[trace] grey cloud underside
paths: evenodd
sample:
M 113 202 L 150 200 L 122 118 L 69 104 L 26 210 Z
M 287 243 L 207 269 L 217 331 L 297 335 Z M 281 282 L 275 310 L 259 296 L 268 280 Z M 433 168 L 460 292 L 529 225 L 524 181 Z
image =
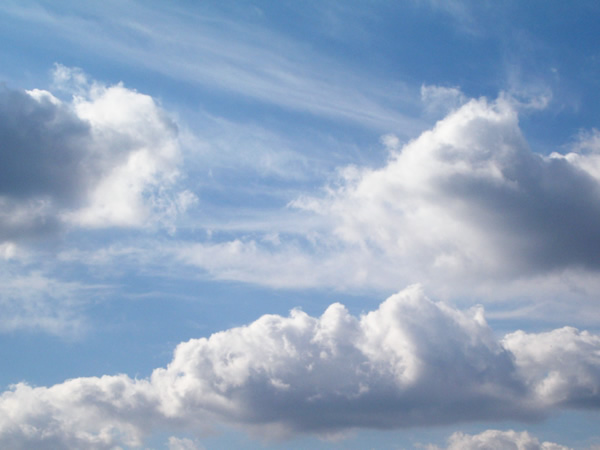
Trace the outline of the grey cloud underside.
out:
M 176 126 L 150 97 L 125 88 L 121 85 L 107 86 L 90 83 L 78 86 L 78 93 L 68 102 L 60 101 L 49 92 L 39 90 L 25 91 L 0 88 L 0 242 L 48 235 L 72 225 L 87 227 L 120 226 L 139 226 L 152 220 L 152 212 L 164 217 L 177 208 L 176 194 L 168 190 L 176 178 L 179 155 Z M 57 69 L 66 77 L 82 73 L 58 65 Z
M 497 341 L 478 307 L 464 312 L 429 300 L 416 285 L 387 299 L 378 309 L 359 317 L 351 316 L 341 304 L 333 304 L 317 319 L 295 309 L 288 318 L 269 314 L 248 325 L 219 332 L 206 339 L 195 339 L 179 344 L 168 367 L 156 369 L 148 379 L 132 379 L 124 375 L 74 379 L 51 387 L 32 388 L 22 382 L 0 396 L 0 444 L 21 448 L 49 448 L 56 445 L 106 449 L 118 444 L 140 445 L 148 434 L 157 430 L 189 429 L 204 430 L 217 423 L 240 426 L 261 437 L 272 438 L 301 433 L 329 435 L 357 428 L 389 429 L 422 425 L 458 423 L 467 420 L 536 420 L 560 408 L 600 408 L 600 337 L 568 327 L 541 334 L 514 332 Z
M 89 144 L 90 136 L 89 125 L 82 121 L 66 108 L 53 103 L 47 98 L 38 101 L 23 91 L 11 90 L 3 87 L 0 91 L 0 140 L 2 147 L 0 154 L 0 199 L 1 211 L 0 240 L 13 239 L 26 235 L 41 235 L 56 231 L 60 226 L 59 220 L 52 214 L 48 214 L 49 202 L 54 206 L 73 205 L 82 199 L 87 181 L 82 166 L 87 155 L 86 148 Z M 34 211 L 28 215 L 27 220 L 21 220 L 19 214 L 25 214 L 24 210 Z
M 79 187 L 87 181 L 84 172 L 84 163 L 88 155 L 88 150 L 90 137 L 90 125 L 81 120 L 66 107 L 52 103 L 47 97 L 38 101 L 24 91 L 10 90 L 5 88 L 0 91 L 0 137 L 3 149 L 0 155 L 0 195 L 21 199 L 37 196 L 50 197 L 62 203 L 72 201 L 82 195 Z

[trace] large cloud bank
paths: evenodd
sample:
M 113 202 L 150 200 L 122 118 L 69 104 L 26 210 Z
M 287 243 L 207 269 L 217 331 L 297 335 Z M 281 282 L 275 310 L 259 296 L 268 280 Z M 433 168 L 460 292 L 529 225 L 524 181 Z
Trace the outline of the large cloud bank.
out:
M 176 126 L 151 97 L 126 88 L 121 84 L 107 86 L 89 81 L 81 71 L 56 65 L 55 80 L 59 88 L 68 89 L 71 101 L 62 101 L 49 91 L 35 89 L 28 91 L 0 88 L 0 137 L 3 147 L 0 157 L 0 241 L 8 242 L 52 232 L 67 227 L 139 226 L 156 218 L 163 218 L 191 194 L 178 195 L 167 191 L 178 175 L 177 167 L 180 157 Z
M 296 309 L 287 317 L 267 314 L 250 324 L 179 344 L 168 367 L 156 369 L 148 379 L 132 379 L 125 375 L 73 379 L 51 387 L 32 387 L 21 382 L 0 396 L 0 446 L 8 448 L 109 448 L 117 444 L 141 445 L 145 436 L 156 430 L 205 429 L 218 423 L 240 426 L 262 437 L 281 437 L 296 433 L 312 433 L 323 436 L 338 435 L 354 428 L 391 428 L 461 422 L 465 420 L 535 419 L 562 407 L 600 407 L 600 337 L 568 327 L 541 334 L 513 333 L 496 340 L 479 307 L 464 312 L 430 300 L 414 285 L 384 301 L 377 310 L 355 318 L 340 304 L 333 304 L 319 317 L 312 317 Z

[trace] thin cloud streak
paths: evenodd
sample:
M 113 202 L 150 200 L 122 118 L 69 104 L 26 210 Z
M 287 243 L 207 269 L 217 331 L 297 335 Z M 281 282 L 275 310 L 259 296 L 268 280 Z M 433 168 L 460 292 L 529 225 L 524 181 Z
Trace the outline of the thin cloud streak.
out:
M 410 136 L 424 128 L 424 122 L 398 111 L 407 108 L 418 109 L 418 93 L 410 94 L 408 88 L 399 82 L 386 82 L 376 83 L 325 58 L 304 45 L 300 45 L 282 36 L 248 24 L 242 26 L 209 14 L 190 17 L 187 11 L 171 11 L 167 14 L 130 2 L 120 18 L 103 16 L 104 12 L 92 10 L 97 19 L 84 19 L 39 6 L 4 5 L 3 11 L 20 19 L 52 30 L 52 34 L 92 50 L 102 48 L 100 54 L 108 52 L 115 59 L 160 73 L 175 79 L 222 90 L 284 108 L 339 120 L 346 120 L 381 131 L 393 131 Z M 141 39 L 145 46 L 137 45 Z M 70 34 L 62 33 L 67 28 Z

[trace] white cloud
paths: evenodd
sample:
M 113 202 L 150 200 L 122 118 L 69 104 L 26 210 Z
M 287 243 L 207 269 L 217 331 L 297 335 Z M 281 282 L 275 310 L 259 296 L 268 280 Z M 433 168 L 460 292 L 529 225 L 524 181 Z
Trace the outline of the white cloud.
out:
M 576 167 L 584 171 L 596 180 L 600 182 L 600 132 L 594 129 L 588 132 L 581 132 L 576 142 L 572 145 L 572 149 L 569 153 L 563 154 L 556 152 L 551 153 L 551 158 L 559 160 L 564 160 Z
M 333 304 L 318 318 L 294 309 L 288 317 L 265 315 L 248 325 L 179 344 L 168 367 L 156 369 L 148 379 L 132 379 L 124 375 L 74 379 L 54 386 L 33 388 L 21 382 L 0 397 L 0 445 L 12 448 L 84 447 L 89 448 L 109 448 L 115 445 L 139 445 L 151 431 L 182 429 L 197 433 L 219 423 L 239 426 L 263 438 L 285 437 L 295 433 L 310 433 L 325 437 L 359 428 L 393 428 L 461 422 L 465 420 L 535 419 L 563 407 L 598 407 L 600 337 L 571 329 L 538 334 L 512 333 L 499 342 L 486 324 L 481 307 L 463 311 L 428 300 L 418 286 L 413 286 L 385 300 L 376 311 L 354 318 L 340 303 Z M 523 442 L 535 441 L 526 434 L 507 432 L 487 432 L 477 437 L 455 434 L 449 443 L 488 440 Z M 188 445 L 187 439 L 172 438 L 172 445 Z M 570 384 L 559 384 L 555 380 L 569 380 Z
M 484 277 L 492 273 L 496 276 L 521 274 L 524 269 L 537 270 L 540 263 L 538 253 L 550 250 L 556 243 L 535 235 L 544 229 L 546 209 L 556 210 L 566 206 L 555 199 L 556 183 L 565 183 L 559 178 L 579 176 L 565 168 L 556 181 L 540 186 L 541 182 L 550 176 L 552 162 L 530 152 L 518 128 L 516 112 L 502 99 L 490 105 L 484 100 L 472 100 L 395 154 L 383 169 L 361 171 L 358 176 L 344 180 L 342 186 L 322 199 L 300 199 L 295 206 L 311 209 L 329 219 L 336 237 L 346 243 L 375 249 L 403 270 L 406 266 L 427 274 L 439 272 L 452 274 L 452 278 L 474 272 Z M 555 224 L 546 223 L 551 232 L 563 232 L 560 222 Z M 538 202 L 547 204 L 546 208 L 535 211 Z M 545 263 L 561 263 L 558 255 Z M 588 194 L 587 190 L 576 194 Z
M 384 139 L 391 151 L 390 160 L 379 169 L 352 167 L 341 170 L 337 183 L 327 187 L 321 196 L 302 196 L 290 203 L 289 217 L 296 217 L 296 229 L 280 230 L 280 245 L 275 248 L 257 243 L 250 238 L 228 243 L 201 244 L 195 258 L 185 249 L 187 259 L 220 278 L 293 286 L 300 284 L 341 288 L 368 287 L 387 289 L 417 281 L 424 282 L 436 294 L 469 297 L 485 294 L 489 298 L 530 296 L 534 286 L 539 296 L 565 294 L 571 298 L 580 294 L 589 299 L 597 285 L 600 218 L 600 159 L 591 139 L 586 151 L 548 156 L 532 152 L 520 130 L 514 102 L 501 97 L 492 103 L 485 99 L 471 100 L 436 124 L 433 128 L 396 151 L 398 144 L 391 135 Z M 237 250 L 219 252 L 217 259 L 203 257 L 218 247 Z M 293 263 L 290 267 L 268 263 L 288 257 Z
M 400 144 L 400 140 L 399 139 L 396 135 L 392 134 L 385 134 L 387 135 L 383 135 L 380 139 L 381 143 L 390 151 L 393 151 L 398 150 Z
M 194 124 L 194 131 L 183 129 L 181 137 L 189 164 L 196 165 L 202 173 L 206 173 L 207 167 L 230 172 L 241 172 L 247 175 L 250 170 L 266 179 L 293 180 L 304 179 L 314 176 L 320 169 L 314 166 L 321 162 L 315 157 L 311 158 L 310 151 L 318 151 L 309 147 L 312 142 L 305 142 L 298 138 L 286 138 L 257 124 L 237 123 L 202 112 L 190 111 L 185 114 Z M 240 186 L 230 186 L 230 190 Z
M 9 260 L 15 257 L 17 252 L 17 246 L 12 242 L 5 242 L 0 244 L 0 258 L 1 258 L 5 260 Z
M 536 394 L 539 400 L 550 405 L 562 404 L 575 407 L 593 407 L 600 404 L 600 379 L 598 375 L 600 367 L 600 337 L 571 327 L 565 327 L 550 332 L 535 334 L 529 334 L 519 331 L 507 335 L 503 340 L 503 345 L 514 355 L 521 377 Z
M 80 68 L 74 67 L 67 67 L 59 63 L 55 63 L 52 73 L 53 81 L 53 87 L 61 91 L 85 97 L 90 87 L 90 82 L 87 75 Z
M 456 87 L 447 87 L 431 85 L 421 85 L 421 99 L 425 105 L 426 110 L 430 112 L 440 112 L 445 114 L 458 108 L 467 102 L 468 98 L 464 95 L 460 89 Z
M 471 435 L 458 432 L 453 434 L 448 440 L 447 450 L 551 450 L 569 450 L 569 448 L 555 443 L 547 442 L 540 443 L 536 437 L 532 436 L 527 431 L 519 432 L 511 430 L 506 431 L 494 430 L 487 430 L 476 435 Z M 433 446 L 432 450 L 438 448 Z
M 33 388 L 20 382 L 0 397 L 0 441 L 4 448 L 22 449 L 35 448 L 43 449 L 62 448 L 114 449 L 116 444 L 132 446 L 140 446 L 144 432 L 148 432 L 152 413 L 155 409 L 150 396 L 146 395 L 149 386 L 147 382 L 132 380 L 124 375 L 110 377 L 73 379 L 49 388 Z
M 173 247 L 165 252 L 173 254 L 177 261 L 186 265 L 199 266 L 210 273 L 214 278 L 223 280 L 232 279 L 240 281 L 262 284 L 274 287 L 293 287 L 297 288 L 308 287 L 325 283 L 330 275 L 342 282 L 343 275 L 327 270 L 315 270 L 315 265 L 313 259 L 302 253 L 300 248 L 290 245 L 281 250 L 271 252 L 258 242 L 254 240 L 241 240 L 237 239 L 229 242 L 219 243 L 187 243 Z M 263 243 L 273 248 L 278 248 L 280 244 L 267 240 Z M 272 273 L 272 277 L 265 277 L 265 273 Z
M 54 232 L 67 226 L 95 227 L 118 226 L 140 226 L 157 218 L 170 219 L 162 212 L 177 203 L 177 194 L 169 192 L 178 176 L 179 150 L 176 126 L 151 97 L 126 88 L 122 85 L 106 86 L 94 82 L 89 83 L 81 71 L 56 65 L 55 82 L 74 94 L 71 102 L 62 102 L 50 92 L 36 89 L 29 91 L 2 89 L 0 93 L 0 136 L 5 146 L 0 159 L 0 199 L 1 210 L 0 240 L 9 241 Z
M 102 286 L 87 286 L 81 283 L 64 281 L 49 276 L 20 264 L 16 261 L 8 261 L 2 264 L 2 270 L 0 274 L 0 332 L 6 333 L 17 330 L 38 331 L 56 335 L 73 337 L 82 334 L 87 326 L 86 321 L 82 313 L 85 303 L 102 291 Z
M 88 226 L 125 225 L 141 225 L 150 215 L 150 205 L 147 196 L 151 200 L 161 194 L 159 190 L 161 186 L 168 186 L 174 181 L 178 174 L 176 167 L 179 159 L 176 127 L 159 108 L 151 97 L 127 89 L 120 85 L 110 87 L 98 86 L 92 87 L 88 98 L 75 97 L 74 107 L 78 117 L 90 124 L 94 147 L 92 151 L 95 167 L 101 167 L 104 173 L 90 194 L 89 203 L 83 208 L 68 215 L 69 220 L 79 225 Z
M 187 438 L 179 438 L 171 436 L 168 441 L 169 450 L 200 450 L 204 448 L 198 441 Z

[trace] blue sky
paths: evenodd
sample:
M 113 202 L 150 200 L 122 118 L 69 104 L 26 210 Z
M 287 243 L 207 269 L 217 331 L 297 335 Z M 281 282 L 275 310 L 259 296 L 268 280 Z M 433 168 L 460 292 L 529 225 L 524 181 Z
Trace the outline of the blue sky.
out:
M 7 1 L 0 5 L 0 356 L 0 446 L 4 448 L 163 448 L 173 450 L 211 448 L 498 448 L 599 449 L 600 363 L 600 205 L 600 174 L 598 5 L 594 2 L 324 1 L 161 2 L 157 1 Z

